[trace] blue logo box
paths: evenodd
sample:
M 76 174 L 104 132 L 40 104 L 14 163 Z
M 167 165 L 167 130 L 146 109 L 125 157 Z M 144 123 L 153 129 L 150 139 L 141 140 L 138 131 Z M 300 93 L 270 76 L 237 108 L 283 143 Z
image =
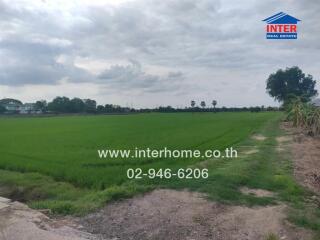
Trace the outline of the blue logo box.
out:
M 267 33 L 266 36 L 267 39 L 297 39 L 297 33 Z

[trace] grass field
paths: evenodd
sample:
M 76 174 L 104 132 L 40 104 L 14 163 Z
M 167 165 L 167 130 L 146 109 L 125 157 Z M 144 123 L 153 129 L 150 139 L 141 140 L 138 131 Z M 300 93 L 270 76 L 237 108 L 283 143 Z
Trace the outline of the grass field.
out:
M 155 162 L 149 159 L 134 160 L 130 159 L 112 159 L 102 160 L 98 158 L 97 150 L 106 148 L 113 149 L 132 149 L 136 147 L 143 148 L 149 147 L 154 149 L 166 147 L 173 149 L 222 149 L 237 144 L 277 114 L 273 113 L 263 113 L 259 114 L 243 113 L 226 113 L 224 114 L 152 114 L 140 115 L 72 117 L 37 118 L 9 118 L 0 120 L 0 152 L 1 156 L 0 168 L 22 172 L 36 172 L 53 177 L 56 180 L 70 182 L 76 186 L 99 189 L 114 185 L 118 185 L 127 181 L 125 169 L 140 166 L 147 167 L 186 166 L 193 160 L 185 160 L 159 159 Z
M 305 193 L 294 181 L 291 175 L 290 164 L 283 155 L 280 159 L 275 150 L 276 144 L 275 136 L 279 135 L 278 122 L 282 115 L 274 112 L 264 113 L 222 113 L 148 114 L 113 116 L 86 116 L 39 118 L 0 118 L 0 191 L 12 197 L 27 201 L 33 208 L 48 208 L 59 214 L 84 213 L 101 206 L 109 200 L 126 197 L 158 187 L 185 188 L 207 193 L 209 198 L 222 202 L 253 205 L 258 204 L 272 204 L 276 199 L 268 197 L 259 198 L 241 193 L 238 187 L 245 186 L 267 189 L 279 192 L 279 198 L 297 205 Z M 173 178 L 169 180 L 129 180 L 126 175 L 127 168 L 175 168 L 201 165 L 197 159 L 143 159 L 139 160 L 125 159 L 98 159 L 97 149 L 133 149 L 134 147 L 160 149 L 165 146 L 172 149 L 222 149 L 232 146 L 240 150 L 252 147 L 259 149 L 259 153 L 248 156 L 241 154 L 239 158 L 231 160 L 216 159 L 205 162 L 205 166 L 209 169 L 209 179 L 190 180 Z M 266 141 L 260 142 L 248 137 L 255 133 L 261 133 L 268 137 Z

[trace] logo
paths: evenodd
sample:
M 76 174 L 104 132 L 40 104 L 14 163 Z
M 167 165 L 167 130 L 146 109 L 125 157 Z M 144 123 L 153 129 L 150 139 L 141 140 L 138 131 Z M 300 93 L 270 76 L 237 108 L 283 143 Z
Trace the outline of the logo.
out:
M 267 23 L 266 30 L 266 39 L 297 39 L 297 23 L 302 20 L 300 20 L 285 13 L 281 12 L 280 12 L 276 14 L 261 21 L 263 21 Z

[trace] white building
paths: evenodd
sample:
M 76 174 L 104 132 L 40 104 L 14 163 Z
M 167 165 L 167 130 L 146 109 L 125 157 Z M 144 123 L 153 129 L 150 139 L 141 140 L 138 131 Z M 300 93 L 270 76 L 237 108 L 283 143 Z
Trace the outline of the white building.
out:
M 28 103 L 22 104 L 16 101 L 10 101 L 2 105 L 5 107 L 7 113 L 11 113 L 28 114 L 34 114 L 41 113 L 41 111 L 37 110 L 36 105 L 35 103 Z
M 36 106 L 36 104 L 34 103 L 27 103 L 23 104 L 21 107 L 20 105 L 19 113 L 22 114 L 32 114 L 37 113 Z
M 23 105 L 13 101 L 10 102 L 6 103 L 4 106 L 8 112 L 18 112 L 20 111 L 20 107 Z

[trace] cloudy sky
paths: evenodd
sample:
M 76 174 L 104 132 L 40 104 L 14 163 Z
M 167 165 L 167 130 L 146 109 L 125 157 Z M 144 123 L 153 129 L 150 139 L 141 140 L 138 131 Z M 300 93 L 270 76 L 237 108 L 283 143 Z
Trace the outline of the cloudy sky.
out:
M 193 99 L 197 101 L 203 100 L 210 102 L 215 98 L 220 106 L 278 105 L 265 92 L 265 82 L 268 75 L 278 69 L 296 65 L 300 66 L 304 72 L 312 74 L 315 79 L 319 79 L 317 88 L 320 89 L 320 3 L 316 0 L 303 1 L 299 0 L 245 0 L 239 1 L 227 0 L 55 0 L 0 0 L 0 98 L 11 97 L 27 102 L 43 99 L 49 100 L 59 95 L 95 99 L 101 104 L 110 103 L 138 107 L 150 107 L 162 105 L 185 106 Z M 265 40 L 265 25 L 261 20 L 281 11 L 303 20 L 298 25 L 298 40 Z

